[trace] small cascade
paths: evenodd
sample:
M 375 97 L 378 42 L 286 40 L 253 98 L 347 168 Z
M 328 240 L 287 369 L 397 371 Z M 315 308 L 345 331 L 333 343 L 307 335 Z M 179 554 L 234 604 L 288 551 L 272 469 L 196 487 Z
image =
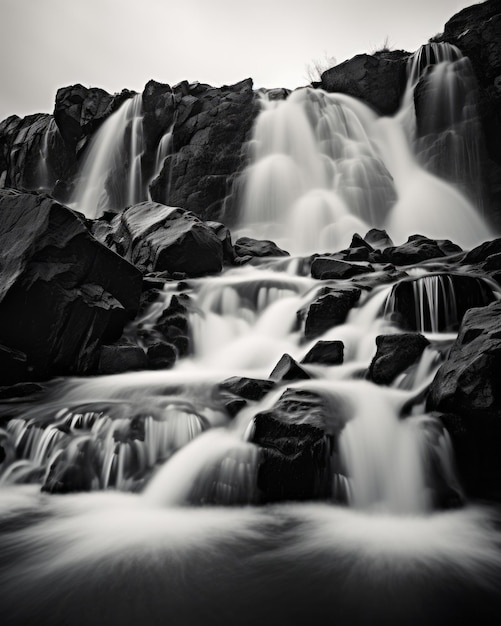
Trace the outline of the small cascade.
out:
M 482 132 L 477 105 L 477 85 L 471 63 L 456 46 L 445 43 L 430 43 L 423 46 L 409 59 L 408 84 L 401 113 L 402 118 L 420 164 L 427 170 L 455 184 L 474 204 L 481 211 L 483 204 L 482 171 L 481 166 L 483 156 Z
M 447 274 L 443 273 L 419 276 L 415 278 L 403 280 L 393 286 L 384 306 L 384 314 L 386 318 L 391 319 L 402 327 L 425 333 L 448 333 L 457 332 L 460 323 L 466 311 L 470 308 L 477 306 L 484 306 L 497 299 L 497 295 L 493 291 L 491 285 L 483 279 L 463 274 Z
M 40 142 L 39 151 L 39 161 L 37 175 L 38 190 L 43 191 L 51 191 L 55 182 L 55 176 L 50 167 L 49 163 L 51 138 L 54 133 L 60 133 L 53 117 L 51 115 Z
M 104 122 L 93 138 L 88 148 L 78 177 L 78 181 L 70 201 L 70 205 L 90 218 L 96 218 L 106 210 L 121 209 L 147 199 L 145 186 L 143 182 L 141 161 L 143 152 L 142 103 L 141 95 L 137 94 L 128 100 Z
M 165 159 L 172 153 L 173 129 L 173 124 L 168 131 L 163 135 L 158 145 L 155 157 L 154 172 L 152 179 L 153 180 L 159 175 L 163 167 Z

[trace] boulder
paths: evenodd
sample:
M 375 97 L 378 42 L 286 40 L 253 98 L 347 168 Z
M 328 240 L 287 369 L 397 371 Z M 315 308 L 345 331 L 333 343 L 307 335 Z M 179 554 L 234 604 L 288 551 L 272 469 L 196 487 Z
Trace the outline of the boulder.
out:
M 374 108 L 381 115 L 393 115 L 398 109 L 407 83 L 406 65 L 410 54 L 403 51 L 381 51 L 372 55 L 360 54 L 322 73 L 321 78 L 321 88 L 329 92 L 344 93 L 361 100 Z
M 102 223 L 94 228 L 94 233 L 99 240 L 145 272 L 166 271 L 172 274 L 178 272 L 191 276 L 198 276 L 221 271 L 223 263 L 223 244 L 214 231 L 193 214 L 180 208 L 170 207 L 154 202 L 147 201 L 132 206 L 113 218 L 107 225 Z
M 189 317 L 191 309 L 191 304 L 189 296 L 185 294 L 172 295 L 168 308 L 164 309 L 157 321 L 154 328 L 167 342 L 175 346 L 178 352 L 179 356 L 184 356 L 189 353 L 190 343 Z
M 234 376 L 223 381 L 218 385 L 219 389 L 228 391 L 241 398 L 256 401 L 261 400 L 269 391 L 275 387 L 275 382 L 271 380 L 250 378 L 246 377 Z
M 267 240 L 258 240 L 248 237 L 241 237 L 236 241 L 234 246 L 235 254 L 239 257 L 278 257 L 289 256 L 288 252 L 281 249 L 274 242 Z
M 306 364 L 335 365 L 343 364 L 344 354 L 344 345 L 342 341 L 317 341 L 300 362 Z
M 148 369 L 148 360 L 144 351 L 138 346 L 127 344 L 117 344 L 113 345 L 103 345 L 99 352 L 99 360 L 96 373 L 104 375 L 122 373 L 128 371 Z
M 79 215 L 48 197 L 43 195 L 2 190 L 0 194 L 0 261 L 1 271 L 0 294 L 0 342 L 9 349 L 24 352 L 29 376 L 40 378 L 58 374 L 84 374 L 96 366 L 101 343 L 115 341 L 121 335 L 124 324 L 136 314 L 141 290 L 141 274 L 137 269 L 94 239 L 89 233 Z
M 54 118 L 62 137 L 70 152 L 76 155 L 85 147 L 89 138 L 110 115 L 119 108 L 126 99 L 133 97 L 135 93 L 125 90 L 117 95 L 111 95 L 99 88 L 87 88 L 79 84 L 61 88 L 57 91 L 55 103 Z
M 489 241 L 483 243 L 466 253 L 462 260 L 462 263 L 467 264 L 475 264 L 483 262 L 493 255 L 501 253 L 501 238 L 496 238 L 496 239 Z
M 319 256 L 314 259 L 311 266 L 311 273 L 313 278 L 325 280 L 328 279 L 337 279 L 344 280 L 352 277 L 370 272 L 374 272 L 374 268 L 370 265 L 366 263 L 351 263 L 326 256 Z M 364 247 L 360 248 L 367 251 L 367 259 L 368 257 L 368 250 Z
M 349 312 L 358 301 L 361 294 L 361 289 L 346 287 L 333 289 L 329 288 L 322 290 L 315 300 L 298 312 L 298 319 L 304 323 L 304 331 L 306 339 L 312 339 L 321 335 L 329 329 L 337 325 L 344 323 Z
M 147 350 L 147 356 L 148 364 L 151 369 L 168 369 L 172 367 L 177 359 L 179 353 L 177 348 L 173 344 L 163 341 L 157 341 L 149 346 Z
M 398 265 L 408 265 L 417 264 L 430 259 L 443 257 L 447 255 L 442 249 L 437 241 L 428 238 L 421 235 L 414 235 L 409 237 L 407 242 L 399 246 L 393 246 L 386 248 L 382 251 L 382 261 Z
M 287 380 L 288 381 L 310 379 L 311 377 L 290 355 L 284 354 L 277 363 L 270 375 L 270 379 L 277 381 Z
M 497 301 L 485 307 L 472 309 L 465 314 L 458 336 L 447 359 L 439 369 L 431 386 L 426 408 L 444 414 L 441 419 L 449 431 L 456 454 L 461 478 L 468 494 L 473 497 L 490 498 L 501 501 L 501 411 L 501 389 L 499 382 L 501 375 L 501 334 L 499 324 L 501 313 L 501 302 Z
M 398 375 L 402 373 L 419 359 L 425 348 L 429 345 L 429 341 L 425 337 L 418 333 L 401 333 L 403 334 L 381 335 L 376 338 L 377 352 L 373 359 L 369 368 L 369 379 L 378 384 L 385 385 L 389 385 Z

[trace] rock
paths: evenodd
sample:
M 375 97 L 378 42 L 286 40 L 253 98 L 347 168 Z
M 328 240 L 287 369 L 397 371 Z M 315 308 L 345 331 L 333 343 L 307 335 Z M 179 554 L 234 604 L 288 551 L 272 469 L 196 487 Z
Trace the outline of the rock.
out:
M 232 242 L 231 232 L 225 225 L 219 222 L 211 221 L 204 222 L 208 226 L 221 242 L 223 249 L 223 257 L 225 262 L 231 264 L 235 263 L 236 254 Z
M 360 54 L 322 73 L 321 78 L 321 88 L 328 92 L 343 93 L 362 100 L 371 106 L 382 115 L 393 115 L 398 109 L 405 89 L 407 78 L 406 70 L 409 53 L 402 51 L 382 51 L 372 55 Z
M 337 279 L 344 280 L 362 274 L 375 271 L 373 267 L 366 263 L 350 263 L 325 256 L 319 256 L 314 259 L 312 263 L 311 270 L 312 277 L 323 280 L 330 279 Z
M 143 370 L 148 368 L 148 360 L 144 351 L 138 346 L 126 344 L 118 345 L 103 345 L 100 350 L 97 371 L 98 374 L 105 375 L 121 373 L 136 370 Z
M 482 278 L 463 274 L 440 274 L 436 273 L 414 278 L 401 280 L 393 287 L 385 308 L 385 315 L 391 318 L 403 328 L 425 332 L 450 332 L 457 331 L 460 323 L 467 310 L 473 307 L 483 306 L 492 302 L 495 298 L 491 288 Z
M 108 228 L 102 226 L 94 231 L 97 238 L 139 268 L 144 272 L 166 271 L 172 274 L 178 272 L 191 276 L 198 276 L 221 271 L 223 262 L 223 245 L 212 229 L 190 212 L 179 208 L 170 207 L 157 203 L 147 201 L 132 206 L 111 220 Z
M 369 368 L 369 378 L 377 384 L 385 385 L 389 385 L 398 375 L 402 373 L 419 359 L 425 348 L 429 345 L 429 341 L 419 333 L 402 333 L 404 334 L 381 335 L 376 338 L 377 352 L 373 359 Z
M 446 414 L 441 418 L 449 431 L 456 454 L 462 481 L 470 497 L 489 498 L 501 501 L 501 411 L 501 389 L 499 383 L 501 372 L 501 334 L 499 326 L 501 311 L 501 302 L 497 301 L 485 307 L 472 309 L 464 316 L 458 336 L 446 360 L 440 368 L 431 386 L 426 409 Z
M 287 380 L 293 380 L 310 379 L 311 377 L 290 355 L 284 354 L 274 368 L 270 375 L 270 379 L 278 381 Z
M 312 339 L 322 334 L 326 331 L 334 326 L 344 323 L 349 312 L 358 301 L 361 294 L 361 290 L 357 288 L 350 288 L 345 288 L 330 289 L 322 290 L 319 296 L 310 304 L 298 311 L 298 319 L 304 322 L 304 331 L 306 339 Z
M 176 348 L 180 356 L 184 356 L 188 354 L 190 347 L 189 332 L 190 298 L 185 293 L 178 295 L 173 295 L 168 307 L 164 310 L 155 324 L 155 328 L 167 342 L 173 344 Z
M 46 196 L 2 190 L 0 194 L 0 258 L 1 272 L 0 295 L 0 342 L 9 349 L 26 353 L 29 376 L 40 378 L 60 374 L 82 374 L 96 367 L 100 343 L 115 341 L 121 335 L 125 322 L 136 314 L 141 290 L 141 274 L 129 263 L 103 246 L 92 237 L 77 214 Z
M 501 253 L 501 237 L 490 241 L 485 242 L 467 252 L 462 261 L 465 264 L 477 264 L 486 261 L 490 256 Z
M 150 369 L 168 369 L 172 367 L 176 361 L 178 356 L 178 351 L 173 344 L 162 341 L 157 341 L 148 347 L 147 352 L 147 358 Z
M 176 152 L 166 158 L 163 169 L 150 186 L 151 197 L 154 201 L 182 207 L 193 212 L 201 218 L 227 222 L 233 214 L 231 193 L 233 181 L 245 163 L 243 147 L 249 138 L 254 120 L 259 109 L 250 78 L 233 85 L 216 88 L 200 84 L 191 87 L 186 83 L 173 90 L 179 100 L 176 106 L 173 140 Z
M 382 250 L 386 248 L 394 246 L 393 242 L 386 231 L 387 230 L 376 229 L 378 228 L 373 228 L 364 236 L 364 241 L 372 247 L 377 249 Z
M 225 380 L 217 385 L 220 389 L 228 391 L 235 395 L 245 399 L 256 401 L 261 400 L 269 391 L 275 387 L 275 382 L 271 380 L 266 380 L 235 376 Z
M 28 373 L 27 364 L 27 357 L 25 353 L 2 345 L 0 345 L 0 386 L 6 385 L 12 385 L 26 379 Z
M 278 247 L 274 242 L 267 240 L 258 240 L 247 237 L 241 237 L 236 241 L 234 246 L 235 254 L 239 257 L 244 257 L 248 256 L 253 257 L 278 257 L 289 256 L 289 253 Z
M 14 116 L 9 118 L 0 124 L 0 179 L 5 187 L 52 192 L 59 178 L 68 177 L 72 172 L 75 165 L 75 158 L 64 142 L 52 116 L 45 114 L 36 114 L 21 119 Z
M 344 356 L 344 345 L 342 341 L 318 341 L 308 352 L 300 363 L 309 364 L 334 365 L 342 364 Z
M 382 258 L 384 262 L 391 263 L 397 265 L 408 265 L 420 263 L 427 260 L 446 256 L 446 254 L 440 247 L 438 242 L 420 235 L 414 235 L 409 237 L 407 242 L 399 246 L 394 246 L 386 248 L 382 251 Z
M 143 136 L 145 144 L 145 148 L 143 158 L 143 167 L 149 175 L 146 179 L 150 180 L 155 173 L 153 170 L 157 150 L 162 137 L 171 130 L 174 120 L 176 105 L 176 98 L 170 86 L 151 80 L 145 85 L 142 95 L 143 123 Z
M 89 138 L 110 115 L 119 108 L 125 100 L 134 96 L 133 92 L 125 90 L 120 94 L 112 96 L 102 89 L 96 88 L 86 88 L 80 84 L 61 88 L 57 91 L 54 112 L 54 118 L 63 139 L 71 153 L 78 154 L 85 146 Z

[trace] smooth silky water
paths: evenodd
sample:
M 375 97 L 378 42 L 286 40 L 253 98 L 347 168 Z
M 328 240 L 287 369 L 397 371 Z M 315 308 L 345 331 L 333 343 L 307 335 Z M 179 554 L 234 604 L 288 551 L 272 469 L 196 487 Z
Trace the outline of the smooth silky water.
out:
M 144 314 L 143 325 L 152 324 L 173 295 L 185 290 L 191 296 L 192 353 L 168 370 L 54 381 L 40 401 L 4 404 L 0 440 L 4 454 L 0 477 L 0 614 L 7 625 L 168 624 L 303 624 L 322 619 L 339 624 L 413 624 L 492 623 L 500 617 L 501 559 L 498 509 L 473 502 L 446 512 L 434 507 L 435 477 L 463 498 L 447 433 L 424 409 L 423 396 L 456 332 L 454 283 L 423 266 L 409 270 L 417 320 L 429 320 L 417 328 L 433 341 L 417 365 L 389 386 L 377 386 L 364 378 L 380 334 L 403 332 L 392 319 L 393 283 L 364 293 L 344 323 L 312 341 L 305 341 L 296 312 L 313 300 L 325 283 L 303 275 L 301 255 L 345 248 L 355 231 L 363 235 L 371 226 L 384 227 L 397 243 L 413 233 L 449 238 L 468 248 L 492 236 L 484 220 L 460 189 L 422 166 L 406 98 L 397 117 L 380 119 L 364 105 L 348 97 L 306 89 L 295 92 L 284 102 L 265 102 L 250 146 L 251 162 L 244 176 L 239 233 L 273 239 L 296 256 L 228 270 L 219 275 L 166 286 L 161 300 Z M 261 504 L 257 482 L 260 452 L 251 441 L 254 415 L 271 408 L 286 388 L 316 393 L 327 408 L 325 431 L 339 432 L 338 463 L 343 471 L 333 481 L 332 493 L 321 501 Z M 303 365 L 313 379 L 278 385 L 259 401 L 250 402 L 231 420 L 216 385 L 230 376 L 268 377 L 284 352 L 300 361 L 318 339 L 344 341 L 344 361 L 340 366 Z M 133 160 L 141 153 L 138 104 L 131 99 L 104 125 L 95 140 L 92 170 L 81 176 L 93 180 L 91 217 L 107 206 L 112 154 L 124 126 L 136 127 L 127 162 L 130 184 L 119 192 L 132 199 L 140 185 Z M 85 493 L 49 494 L 39 488 L 76 467 L 89 474 Z M 458 63 L 436 53 L 436 47 L 419 51 L 410 70 L 410 90 L 427 64 Z M 78 191 L 74 205 L 84 211 L 89 197 Z M 348 503 L 340 504 L 337 488 L 341 484 Z M 160 161 L 169 149 L 169 137 L 159 151 Z

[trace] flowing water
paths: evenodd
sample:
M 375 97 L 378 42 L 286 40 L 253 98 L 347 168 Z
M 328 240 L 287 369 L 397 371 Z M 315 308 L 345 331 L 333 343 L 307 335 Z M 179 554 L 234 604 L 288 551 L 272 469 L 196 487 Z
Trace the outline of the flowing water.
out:
M 452 260 L 409 268 L 391 282 L 376 273 L 345 321 L 311 340 L 304 339 L 304 317 L 297 315 L 331 287 L 348 286 L 349 282 L 313 280 L 305 253 L 343 248 L 355 232 L 384 225 L 395 240 L 416 232 L 442 234 L 467 246 L 489 237 L 489 229 L 459 190 L 421 168 L 400 119 L 380 119 L 364 105 L 344 96 L 301 90 L 283 102 L 266 104 L 256 124 L 240 227 L 254 236 L 274 238 L 297 255 L 224 271 L 222 275 L 167 283 L 160 298 L 140 319 L 143 329 L 151 327 L 174 296 L 188 296 L 191 351 L 173 369 L 54 381 L 40 397 L 2 403 L 0 417 L 0 616 L 9 625 L 158 624 L 302 624 L 327 619 L 339 624 L 411 624 L 494 623 L 500 616 L 501 553 L 498 510 L 466 501 L 456 474 L 450 440 L 440 421 L 425 412 L 423 397 L 453 339 L 466 306 L 481 305 L 500 297 L 493 285 L 449 268 Z M 262 469 L 268 457 L 255 440 L 260 414 L 278 410 L 284 392 L 311 404 L 311 411 L 297 411 L 292 400 L 280 418 L 297 428 L 321 424 L 328 440 L 323 494 L 300 501 L 268 501 L 263 496 Z M 404 332 L 397 318 L 405 294 L 414 326 L 432 341 L 418 362 L 387 386 L 374 384 L 367 377 L 378 335 Z M 318 340 L 343 342 L 344 362 L 334 365 L 301 363 L 310 379 L 288 381 L 271 374 L 284 353 L 301 362 Z M 221 382 L 236 376 L 270 381 L 262 394 L 230 410 Z M 127 118 L 134 128 L 133 100 L 101 129 L 108 155 L 94 158 L 106 179 L 119 128 Z M 131 183 L 127 189 L 138 189 L 134 159 L 142 154 L 138 130 L 127 158 Z M 292 482 L 284 465 L 271 476 L 271 483 Z M 443 510 L 443 494 L 454 499 L 457 508 Z M 427 213 L 439 205 L 442 212 L 432 224 Z

